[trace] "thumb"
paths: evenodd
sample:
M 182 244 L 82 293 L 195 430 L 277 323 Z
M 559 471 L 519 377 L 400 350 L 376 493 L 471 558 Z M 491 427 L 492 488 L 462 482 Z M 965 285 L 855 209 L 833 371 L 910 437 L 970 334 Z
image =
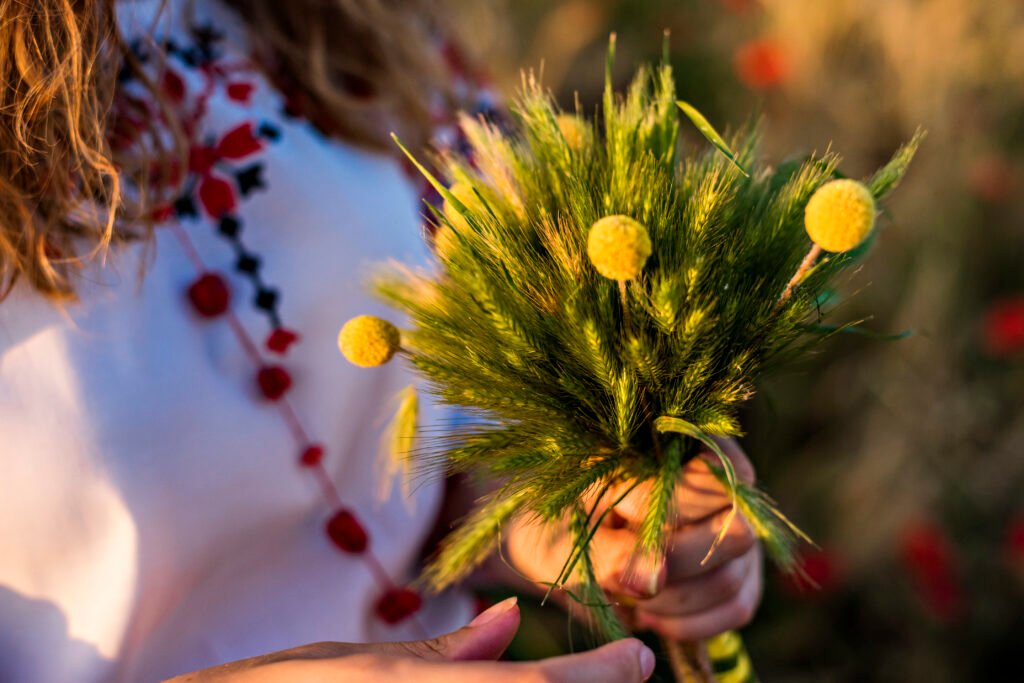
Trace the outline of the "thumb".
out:
M 496 660 L 501 656 L 513 638 L 519 626 L 520 616 L 516 598 L 512 597 L 491 607 L 480 614 L 466 626 L 456 631 L 427 640 L 377 645 L 376 650 L 384 654 L 412 656 L 429 660 Z
M 541 666 L 552 679 L 564 683 L 637 683 L 647 680 L 652 674 L 655 667 L 655 657 L 652 651 L 637 639 L 629 638 L 608 644 L 593 650 L 579 654 L 557 657 L 541 661 Z

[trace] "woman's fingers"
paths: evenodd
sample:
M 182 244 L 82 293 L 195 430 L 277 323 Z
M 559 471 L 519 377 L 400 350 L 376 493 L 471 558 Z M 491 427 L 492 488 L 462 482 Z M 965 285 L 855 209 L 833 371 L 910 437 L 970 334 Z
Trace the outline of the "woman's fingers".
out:
M 625 639 L 588 652 L 526 663 L 482 661 L 499 657 L 519 626 L 519 613 L 513 598 L 488 609 L 464 628 L 430 640 L 395 643 L 317 643 L 212 668 L 175 678 L 172 683 L 284 683 L 292 681 L 318 681 L 326 683 L 369 683 L 383 680 L 406 683 L 642 683 L 654 670 L 654 654 L 637 639 Z
M 675 531 L 669 539 L 669 551 L 667 555 L 667 582 L 671 584 L 698 576 L 727 563 L 743 555 L 756 545 L 756 538 L 741 515 L 737 513 L 730 518 L 730 510 L 726 509 L 702 521 L 686 525 Z M 707 555 L 724 525 L 730 524 L 722 540 L 709 557 Z M 706 556 L 708 561 L 701 564 Z
M 644 482 L 630 490 L 627 483 L 620 484 L 603 493 L 599 502 L 592 496 L 585 504 L 596 505 L 595 518 L 605 520 L 592 538 L 591 553 L 598 583 L 611 593 L 643 600 L 655 596 L 667 585 L 695 579 L 744 555 L 756 544 L 756 539 L 741 516 L 732 512 L 732 500 L 704 460 L 717 461 L 714 455 L 706 454 L 687 463 L 674 495 L 674 525 L 667 544 L 667 556 L 663 558 L 637 552 L 637 532 L 649 508 L 650 482 Z M 521 524 L 512 528 L 508 536 L 508 550 L 513 563 L 531 578 L 543 582 L 555 581 L 560 568 L 573 551 L 572 539 L 565 524 L 555 530 L 539 525 L 529 526 Z M 735 440 L 720 440 L 721 446 L 733 464 L 740 480 L 753 482 L 753 469 Z M 722 528 L 728 522 L 729 526 L 713 553 L 707 557 Z M 614 511 L 607 509 L 615 501 Z
M 511 598 L 493 606 L 479 615 L 468 625 L 456 631 L 427 640 L 389 643 L 357 643 L 319 642 L 230 663 L 197 673 L 208 678 L 197 678 L 195 673 L 174 679 L 173 683 L 183 683 L 187 681 L 220 680 L 217 676 L 235 675 L 248 682 L 249 678 L 241 678 L 242 673 L 254 679 L 278 668 L 274 665 L 287 664 L 293 667 L 303 663 L 345 661 L 347 666 L 353 667 L 351 658 L 373 656 L 387 659 L 407 657 L 431 661 L 497 659 L 505 650 L 518 629 L 520 617 L 516 599 Z
M 655 657 L 652 651 L 637 639 L 624 639 L 584 653 L 553 658 L 540 662 L 539 666 L 546 677 L 537 680 L 561 683 L 627 683 L 646 681 L 654 671 Z M 516 678 L 511 680 L 519 681 L 531 679 Z
M 730 505 L 730 499 L 705 462 L 698 458 L 689 462 L 685 468 L 675 491 L 673 504 L 675 524 L 683 524 L 702 519 Z M 615 514 L 624 521 L 626 526 L 639 527 L 649 508 L 649 502 L 652 483 L 646 480 L 633 488 L 614 508 Z M 611 489 L 603 498 L 598 508 L 609 505 L 625 493 L 630 485 L 620 484 Z
M 732 502 L 724 487 L 710 469 L 708 463 L 719 465 L 719 457 L 706 451 L 701 456 L 690 461 L 685 467 L 674 495 L 674 523 L 679 526 L 702 520 L 731 506 Z M 631 490 L 614 508 L 616 516 L 624 521 L 626 526 L 639 527 L 649 507 L 651 482 L 643 482 Z M 733 465 L 738 480 L 749 485 L 754 483 L 754 470 L 752 464 L 734 439 L 722 439 L 717 441 Z M 610 489 L 603 497 L 598 507 L 598 512 L 627 492 L 630 485 L 624 483 Z
M 507 552 L 512 563 L 530 579 L 539 582 L 553 582 L 573 551 L 573 541 L 566 524 L 557 527 L 523 522 L 512 524 L 507 537 Z M 590 554 L 593 559 L 595 574 L 599 583 L 606 587 L 613 586 L 621 573 L 629 564 L 636 548 L 636 536 L 632 530 L 601 527 L 595 534 L 591 542 Z
M 642 599 L 657 595 L 664 587 L 704 575 L 748 553 L 756 544 L 756 538 L 740 514 L 730 516 L 730 508 L 725 508 L 701 521 L 686 524 L 672 533 L 668 540 L 668 551 L 664 561 L 636 552 L 637 540 L 635 532 L 630 528 L 600 528 L 594 536 L 592 550 L 596 577 L 600 585 L 611 591 Z M 722 540 L 706 562 L 702 564 L 725 523 L 730 525 Z M 560 547 L 559 552 L 567 553 L 569 549 Z
M 732 463 L 738 480 L 748 485 L 754 485 L 756 478 L 754 467 L 737 441 L 733 438 L 713 438 Z M 702 457 L 715 464 L 720 464 L 717 455 L 705 452 Z
M 756 538 L 740 514 L 730 516 L 730 509 L 725 509 L 702 521 L 688 524 L 678 529 L 670 535 L 668 552 L 663 562 L 636 552 L 637 539 L 633 530 L 604 528 L 598 530 L 593 539 L 593 554 L 597 581 L 607 589 L 641 599 L 655 596 L 667 585 L 672 585 L 702 576 L 743 556 L 756 546 Z M 727 522 L 729 526 L 722 540 L 709 557 L 707 555 L 722 528 Z
M 380 681 L 394 681 L 398 683 L 642 683 L 652 674 L 655 661 L 654 654 L 637 639 L 625 639 L 587 652 L 526 663 L 462 662 L 448 662 L 378 654 L 363 654 L 339 658 L 316 668 L 307 667 L 308 678 L 267 679 L 268 681 L 303 680 L 345 683 L 365 683 Z
M 676 616 L 663 616 L 641 610 L 636 613 L 636 622 L 638 626 L 651 628 L 663 636 L 683 641 L 704 639 L 725 631 L 740 628 L 749 623 L 756 611 L 760 598 L 762 586 L 762 577 L 759 566 L 752 576 L 744 582 L 739 591 L 730 599 L 711 608 L 691 614 Z M 757 564 L 760 565 L 760 551 L 756 550 Z
M 746 583 L 755 579 L 755 574 L 759 572 L 759 556 L 754 548 L 747 553 L 720 566 L 700 576 L 668 585 L 653 598 L 639 602 L 636 606 L 638 610 L 660 616 L 681 616 L 694 614 L 711 609 L 734 599 Z
M 481 613 L 466 626 L 456 631 L 428 640 L 379 644 L 372 646 L 379 652 L 387 654 L 410 655 L 429 660 L 495 660 L 499 658 L 511 642 L 519 626 L 520 616 L 517 599 L 513 597 L 496 604 Z

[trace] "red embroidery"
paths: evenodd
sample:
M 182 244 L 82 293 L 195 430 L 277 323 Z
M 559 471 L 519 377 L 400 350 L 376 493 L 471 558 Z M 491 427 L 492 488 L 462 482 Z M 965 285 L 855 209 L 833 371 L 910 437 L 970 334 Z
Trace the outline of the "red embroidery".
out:
M 193 146 L 189 151 L 189 171 L 198 175 L 206 175 L 211 170 L 217 159 L 215 150 L 206 146 Z
M 217 145 L 216 153 L 219 157 L 229 159 L 240 159 L 261 150 L 263 146 L 262 142 L 254 135 L 252 122 L 245 122 L 226 133 Z
M 236 199 L 234 190 L 228 182 L 212 175 L 207 175 L 200 181 L 198 193 L 200 201 L 208 214 L 214 218 L 218 218 L 234 210 L 236 206 Z
M 230 291 L 224 278 L 215 273 L 204 273 L 189 287 L 187 294 L 194 308 L 201 316 L 210 318 L 219 316 L 227 310 L 230 300 Z
M 408 588 L 396 588 L 387 592 L 379 598 L 375 608 L 377 616 L 386 623 L 395 624 L 407 618 L 418 611 L 422 605 L 422 597 L 416 592 Z
M 184 99 L 186 90 L 184 81 L 178 74 L 168 68 L 164 72 L 161 84 L 162 89 L 165 95 L 174 103 L 181 103 Z
M 158 207 L 152 210 L 149 217 L 156 223 L 161 223 L 167 221 L 174 215 L 174 211 L 173 207 L 169 205 Z
M 118 103 L 114 113 L 114 121 L 109 130 L 109 136 L 110 144 L 116 149 L 126 149 L 137 143 L 140 134 L 145 128 L 143 121 L 136 116 L 126 110 L 132 104 L 126 99 Z
M 257 383 L 264 397 L 272 401 L 279 400 L 292 387 L 292 380 L 290 375 L 283 367 L 271 365 L 260 368 L 257 374 Z
M 366 530 L 353 513 L 347 509 L 340 509 L 329 519 L 326 525 L 326 531 L 330 539 L 338 548 L 347 553 L 358 554 L 363 552 L 368 548 L 369 540 Z
M 309 445 L 302 453 L 300 457 L 300 463 L 305 467 L 313 467 L 317 466 L 322 462 L 324 455 L 324 448 L 320 445 Z
M 265 344 L 268 350 L 282 355 L 286 353 L 289 347 L 299 339 L 297 334 L 285 328 L 275 328 L 268 337 Z
M 250 83 L 240 82 L 232 82 L 227 85 L 226 90 L 228 97 L 234 101 L 244 104 L 248 104 L 255 86 Z
M 184 129 L 192 142 L 188 163 L 189 178 L 178 179 L 184 169 L 174 169 L 174 184 L 183 179 L 183 192 L 169 205 L 153 209 L 154 220 L 164 221 L 175 215 L 184 220 L 199 218 L 201 212 L 214 219 L 216 232 L 228 241 L 237 258 L 235 268 L 256 287 L 256 306 L 268 316 L 272 330 L 264 342 L 268 352 L 284 355 L 300 336 L 280 324 L 275 289 L 261 279 L 260 257 L 247 248 L 242 239 L 244 223 L 234 210 L 254 190 L 263 188 L 260 160 L 235 167 L 229 164 L 259 152 L 282 134 L 271 122 L 243 121 L 215 139 L 202 133 L 210 99 L 220 91 L 232 102 L 249 103 L 256 86 L 247 80 L 257 71 L 247 62 L 227 63 L 219 57 L 217 30 L 198 26 L 191 32 L 196 45 L 167 47 L 169 58 L 176 59 L 202 79 L 202 86 L 189 93 L 184 79 L 169 68 L 159 76 L 162 89 L 173 103 L 178 104 Z M 387 624 L 397 624 L 418 612 L 423 600 L 413 589 L 398 587 L 370 548 L 370 537 L 354 511 L 345 507 L 332 478 L 324 467 L 325 447 L 310 438 L 288 397 L 294 380 L 284 367 L 265 363 L 263 353 L 230 306 L 231 294 L 224 277 L 208 271 L 202 259 L 181 223 L 168 224 L 200 275 L 188 289 L 188 298 L 199 315 L 210 317 L 222 314 L 256 369 L 255 381 L 263 397 L 276 402 L 276 407 L 298 446 L 297 465 L 309 470 L 329 508 L 334 511 L 324 528 L 331 542 L 343 552 L 362 555 L 382 594 L 375 604 L 377 616 Z M 123 87 L 114 137 L 120 144 L 135 140 L 147 117 L 161 116 L 145 98 L 133 100 Z M 322 113 L 293 91 L 286 113 L 296 115 L 306 108 L 308 122 L 331 134 L 334 130 Z M 351 93 L 373 96 L 368 83 L 356 82 L 346 83 Z M 415 618 L 411 620 L 422 638 L 428 635 Z M 154 178 L 155 182 L 168 183 L 168 178 Z M 163 168 L 156 175 L 168 176 Z

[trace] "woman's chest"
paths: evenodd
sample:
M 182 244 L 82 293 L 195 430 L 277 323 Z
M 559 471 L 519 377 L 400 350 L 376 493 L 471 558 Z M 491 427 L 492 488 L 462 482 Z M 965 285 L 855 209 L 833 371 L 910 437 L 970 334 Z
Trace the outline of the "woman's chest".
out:
M 400 486 L 385 494 L 381 489 L 380 443 L 396 394 L 413 379 L 398 363 L 370 370 L 350 366 L 339 355 L 335 338 L 342 323 L 356 314 L 386 312 L 366 295 L 365 278 L 383 259 L 424 260 L 416 201 L 400 170 L 390 161 L 324 144 L 308 133 L 288 139 L 285 127 L 276 142 L 244 160 L 262 182 L 217 217 L 206 212 L 197 183 L 190 197 L 198 209 L 159 226 L 153 246 L 131 245 L 83 275 L 80 301 L 61 313 L 25 292 L 17 292 L 0 310 L 0 452 L 5 468 L 0 497 L 0 546 L 19 549 L 0 562 L 0 584 L 58 605 L 69 621 L 69 634 L 95 644 L 104 656 L 115 657 L 130 622 L 135 633 L 149 632 L 187 592 L 200 592 L 200 584 L 235 586 L 234 580 L 212 581 L 230 568 L 288 567 L 280 575 L 298 577 L 314 572 L 362 577 L 363 564 L 331 546 L 323 524 L 339 504 L 357 513 L 385 565 L 403 572 L 431 521 L 439 490 L 420 486 L 410 501 L 401 500 Z M 203 275 L 217 274 L 227 293 L 224 309 L 214 316 L 203 315 L 190 292 Z M 259 378 L 268 367 L 287 373 L 287 387 L 269 393 Z M 323 449 L 322 469 L 312 469 L 301 458 L 311 445 Z M 274 332 L 294 334 L 290 344 L 272 344 Z M 342 584 L 330 584 L 325 590 L 346 594 Z

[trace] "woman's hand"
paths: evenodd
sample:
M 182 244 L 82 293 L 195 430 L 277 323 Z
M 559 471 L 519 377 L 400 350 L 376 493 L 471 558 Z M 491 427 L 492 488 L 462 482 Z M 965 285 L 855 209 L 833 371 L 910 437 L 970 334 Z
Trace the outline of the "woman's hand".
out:
M 490 608 L 462 629 L 431 640 L 380 644 L 317 643 L 196 672 L 172 679 L 169 683 L 372 683 L 383 681 L 402 683 L 639 683 L 649 677 L 654 667 L 654 654 L 638 641 L 631 639 L 616 642 L 588 652 L 526 663 L 495 662 L 509 644 L 519 625 L 519 611 L 513 597 Z
M 593 539 L 592 552 L 598 581 L 614 600 L 631 607 L 626 616 L 631 617 L 635 626 L 654 630 L 661 635 L 681 641 L 699 640 L 746 625 L 752 618 L 760 601 L 762 582 L 761 548 L 741 515 L 734 518 L 724 538 L 704 565 L 702 561 L 729 514 L 730 499 L 703 459 L 697 457 L 687 465 L 675 495 L 676 515 L 666 557 L 644 562 L 635 557 L 636 533 L 645 512 L 650 486 L 640 485 L 612 510 Z M 508 551 L 513 564 L 530 578 L 539 581 L 553 581 L 570 551 L 571 541 L 565 528 L 554 531 L 524 522 L 509 531 Z M 735 468 L 739 480 L 753 484 L 753 467 L 735 441 L 729 440 L 720 442 Z M 614 501 L 626 488 L 608 492 L 602 500 Z

